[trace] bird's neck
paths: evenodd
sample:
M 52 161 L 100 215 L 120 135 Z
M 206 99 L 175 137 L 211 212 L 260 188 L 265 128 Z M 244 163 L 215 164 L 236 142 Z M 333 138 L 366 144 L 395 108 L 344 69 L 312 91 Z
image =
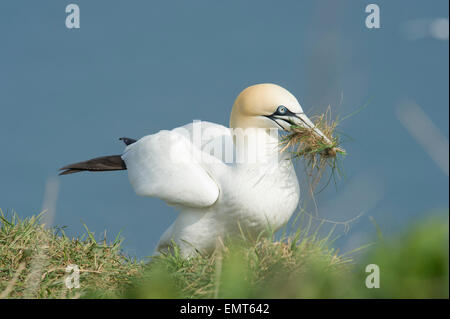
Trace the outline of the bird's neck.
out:
M 286 156 L 280 152 L 280 143 L 278 130 L 270 130 L 257 128 L 237 129 L 233 129 L 233 137 L 235 153 L 235 161 L 236 165 L 251 165 L 264 166 L 276 164 Z

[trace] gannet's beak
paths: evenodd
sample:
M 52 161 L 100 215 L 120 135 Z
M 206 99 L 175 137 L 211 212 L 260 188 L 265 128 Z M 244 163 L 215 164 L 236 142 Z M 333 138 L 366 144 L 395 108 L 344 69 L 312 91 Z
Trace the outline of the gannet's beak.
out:
M 277 123 L 279 127 L 286 131 L 292 131 L 292 127 L 298 126 L 311 129 L 319 136 L 323 138 L 325 142 L 331 144 L 331 142 L 312 122 L 303 112 L 298 113 L 294 113 L 286 109 L 285 113 L 281 114 L 278 112 L 266 117 L 272 120 Z
M 312 122 L 303 112 L 302 113 L 298 113 L 294 114 L 293 119 L 294 125 L 297 126 L 308 128 L 312 129 L 317 135 L 323 138 L 325 142 L 331 144 L 331 142 Z M 291 127 L 288 129 L 291 130 Z

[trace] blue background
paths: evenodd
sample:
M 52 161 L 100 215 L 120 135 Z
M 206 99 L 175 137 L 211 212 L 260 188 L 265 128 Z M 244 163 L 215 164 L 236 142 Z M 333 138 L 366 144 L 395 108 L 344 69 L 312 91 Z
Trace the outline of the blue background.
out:
M 235 98 L 242 89 L 255 83 L 272 82 L 285 87 L 295 95 L 305 110 L 317 115 L 331 105 L 335 114 L 349 114 L 370 100 L 369 106 L 357 115 L 343 122 L 340 129 L 355 140 L 344 145 L 349 154 L 344 162 L 346 178 L 318 195 L 319 216 L 334 221 L 345 221 L 363 212 L 346 234 L 342 225 L 335 231 L 342 236 L 338 244 L 344 251 L 371 240 L 376 232 L 368 217 L 373 216 L 385 234 L 391 234 L 434 211 L 448 214 L 448 178 L 408 132 L 396 116 L 396 107 L 407 99 L 416 102 L 448 140 L 448 74 L 448 41 L 429 37 L 411 40 L 402 31 L 404 24 L 415 19 L 448 18 L 448 1 L 376 1 L 381 10 L 381 29 L 365 28 L 365 7 L 370 1 L 88 1 L 74 1 L 81 9 L 81 28 L 69 30 L 65 26 L 67 1 L 37 1 L 3 0 L 0 5 L 0 206 L 4 212 L 14 210 L 23 217 L 41 211 L 46 179 L 57 174 L 57 169 L 63 165 L 103 155 L 120 154 L 124 146 L 116 139 L 121 136 L 138 137 L 185 124 L 197 119 L 228 125 L 229 113 Z M 160 236 L 176 217 L 176 213 L 161 200 L 137 197 L 129 185 L 126 171 L 97 174 L 76 174 L 60 178 L 60 188 L 54 225 L 68 225 L 67 233 L 73 236 L 82 234 L 84 222 L 98 236 L 106 229 L 111 239 L 121 230 L 125 239 L 124 248 L 127 253 L 141 257 L 151 254 Z M 299 165 L 299 178 L 304 185 L 304 176 Z

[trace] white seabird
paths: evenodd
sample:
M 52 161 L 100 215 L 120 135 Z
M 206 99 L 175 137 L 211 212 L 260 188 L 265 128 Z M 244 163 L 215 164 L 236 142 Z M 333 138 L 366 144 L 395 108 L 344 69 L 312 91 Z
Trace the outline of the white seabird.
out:
M 127 145 L 122 155 L 108 156 L 65 166 L 61 175 L 84 171 L 103 171 L 127 169 L 130 183 L 138 195 L 160 198 L 179 211 L 178 217 L 161 237 L 156 249 L 160 252 L 168 252 L 173 242 L 179 246 L 181 254 L 185 257 L 193 256 L 196 252 L 209 253 L 215 249 L 218 238 L 238 235 L 242 232 L 256 236 L 269 228 L 275 231 L 287 223 L 298 205 L 300 190 L 293 164 L 286 154 L 280 154 L 278 130 L 289 131 L 292 125 L 311 127 L 319 135 L 326 138 L 305 115 L 298 101 L 289 91 L 275 84 L 257 84 L 243 90 L 236 99 L 231 112 L 229 128 L 209 122 L 196 122 L 170 130 L 165 130 L 137 139 L 121 138 Z

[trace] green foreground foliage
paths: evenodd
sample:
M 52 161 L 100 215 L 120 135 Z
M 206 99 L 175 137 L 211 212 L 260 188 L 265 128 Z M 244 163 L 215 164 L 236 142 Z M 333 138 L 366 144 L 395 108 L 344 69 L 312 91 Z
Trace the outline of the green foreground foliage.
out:
M 130 277 L 142 270 L 142 265 L 122 254 L 120 250 L 121 239 L 117 238 L 113 243 L 97 242 L 91 232 L 86 227 L 86 234 L 79 238 L 68 238 L 62 229 L 47 229 L 39 223 L 41 215 L 21 219 L 14 213 L 9 219 L 0 212 L 0 297 L 7 298 L 76 298 L 82 296 L 87 292 L 95 289 L 99 297 L 118 297 L 124 284 L 130 281 Z M 66 272 L 66 267 L 72 264 L 77 264 L 80 270 L 80 289 L 67 289 L 65 284 Z
M 0 298 L 449 298 L 448 218 L 435 217 L 417 224 L 395 238 L 387 241 L 381 239 L 373 245 L 364 249 L 364 254 L 356 261 L 351 259 L 351 254 L 340 254 L 331 247 L 332 240 L 331 235 L 320 237 L 316 230 L 300 226 L 296 233 L 278 240 L 268 237 L 260 238 L 257 242 L 241 239 L 226 243 L 211 256 L 199 256 L 186 260 L 180 257 L 177 249 L 170 255 L 153 256 L 147 263 L 126 257 L 120 250 L 121 239 L 117 238 L 111 243 L 97 241 L 92 233 L 86 228 L 86 234 L 79 238 L 68 238 L 62 229 L 45 229 L 39 222 L 39 216 L 21 219 L 15 214 L 9 217 L 0 215 Z M 71 264 L 77 264 L 80 270 L 80 288 L 67 289 L 65 283 L 66 267 Z M 366 284 L 366 268 L 367 264 L 377 264 L 380 270 L 380 288 L 367 289 Z

